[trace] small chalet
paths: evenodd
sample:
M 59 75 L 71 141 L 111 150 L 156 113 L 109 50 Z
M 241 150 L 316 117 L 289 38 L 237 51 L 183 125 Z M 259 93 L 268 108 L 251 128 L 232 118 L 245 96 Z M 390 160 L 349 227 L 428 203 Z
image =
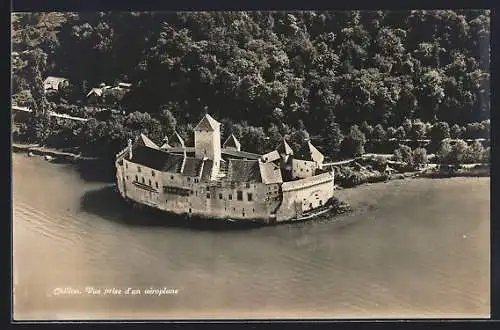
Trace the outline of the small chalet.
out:
M 92 88 L 87 95 L 87 101 L 90 103 L 95 103 L 99 101 L 108 93 L 117 92 L 119 98 L 129 92 L 133 84 L 120 82 L 115 86 L 110 86 L 103 83 L 100 84 L 99 87 Z
M 60 91 L 63 87 L 65 87 L 69 86 L 69 80 L 65 78 L 61 77 L 49 76 L 45 79 L 44 84 L 44 91 L 46 92 L 50 90 L 56 91 Z

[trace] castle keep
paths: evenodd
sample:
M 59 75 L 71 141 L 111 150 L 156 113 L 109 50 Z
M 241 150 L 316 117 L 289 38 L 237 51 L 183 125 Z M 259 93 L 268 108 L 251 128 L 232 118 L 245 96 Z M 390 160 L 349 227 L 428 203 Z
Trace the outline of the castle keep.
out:
M 302 153 L 309 156 L 304 159 L 294 159 L 294 151 L 284 139 L 274 151 L 261 155 L 242 151 L 240 143 L 234 135 L 230 135 L 221 146 L 220 123 L 210 116 L 206 114 L 194 129 L 194 147 L 186 146 L 180 135 L 176 133 L 160 147 L 142 133 L 133 144 L 130 139 L 127 147 L 116 156 L 116 174 L 118 190 L 124 199 L 171 213 L 239 221 L 244 220 L 267 223 L 271 223 L 302 219 L 326 210 L 333 195 L 333 172 L 322 168 L 324 157 L 309 141 L 304 141 Z

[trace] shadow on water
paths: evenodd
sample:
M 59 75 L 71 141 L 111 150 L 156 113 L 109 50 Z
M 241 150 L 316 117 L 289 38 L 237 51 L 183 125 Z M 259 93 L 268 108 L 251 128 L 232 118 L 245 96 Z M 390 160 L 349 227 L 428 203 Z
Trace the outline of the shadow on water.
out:
M 148 227 L 169 227 L 184 228 L 192 230 L 215 231 L 246 230 L 263 228 L 263 226 L 250 223 L 232 223 L 219 220 L 214 220 L 199 218 L 194 218 L 187 219 L 186 217 L 174 215 L 150 208 L 139 208 L 125 202 L 116 190 L 114 186 L 107 186 L 96 190 L 88 191 L 82 197 L 80 203 L 82 211 L 96 215 L 102 218 L 122 225 Z
M 115 169 L 113 165 L 106 161 L 101 159 L 86 159 L 84 160 L 79 160 L 76 165 L 78 171 L 81 179 L 87 182 L 105 182 L 110 183 L 115 181 Z

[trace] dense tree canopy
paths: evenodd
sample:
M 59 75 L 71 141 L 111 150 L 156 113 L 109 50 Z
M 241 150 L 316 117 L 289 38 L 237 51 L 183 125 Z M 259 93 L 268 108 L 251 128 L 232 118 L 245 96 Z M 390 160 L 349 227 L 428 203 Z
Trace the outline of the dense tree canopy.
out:
M 129 80 L 135 87 L 125 101 L 129 111 L 160 112 L 168 105 L 181 109 L 187 119 L 207 110 L 220 118 L 247 119 L 251 125 L 261 126 L 274 120 L 273 112 L 277 107 L 284 112 L 286 121 L 294 127 L 301 119 L 309 130 L 317 131 L 330 124 L 325 121 L 332 110 L 338 122 L 344 126 L 365 121 L 371 124 L 399 125 L 406 118 L 418 118 L 427 121 L 435 119 L 459 125 L 488 118 L 489 15 L 486 11 L 416 10 L 403 12 L 362 11 L 328 12 L 187 12 L 174 13 L 152 12 L 51 13 L 15 14 L 13 24 L 13 47 L 17 52 L 38 46 L 48 55 L 47 72 L 68 77 L 86 91 L 104 81 Z M 248 116 L 254 112 L 260 116 Z
M 40 108 L 46 107 L 46 101 L 39 88 L 32 88 L 48 75 L 65 76 L 72 82 L 70 102 L 83 101 L 92 87 L 124 81 L 132 83 L 132 90 L 121 98 L 110 96 L 104 100 L 108 107 L 124 109 L 127 116 L 122 123 L 108 122 L 102 131 L 122 128 L 147 131 L 159 140 L 176 129 L 188 140 L 190 125 L 208 111 L 225 124 L 225 136 L 233 132 L 249 151 L 261 152 L 278 142 L 284 136 L 294 139 L 320 135 L 327 141 L 326 151 L 335 156 L 343 148 L 350 154 L 359 154 L 363 139 L 407 138 L 483 136 L 490 124 L 480 124 L 489 118 L 489 58 L 490 18 L 487 10 L 412 10 L 405 11 L 191 12 L 15 13 L 12 18 L 12 50 L 20 54 L 13 63 L 13 98 Z M 429 124 L 441 122 L 432 131 Z M 348 139 L 341 145 L 344 135 Z

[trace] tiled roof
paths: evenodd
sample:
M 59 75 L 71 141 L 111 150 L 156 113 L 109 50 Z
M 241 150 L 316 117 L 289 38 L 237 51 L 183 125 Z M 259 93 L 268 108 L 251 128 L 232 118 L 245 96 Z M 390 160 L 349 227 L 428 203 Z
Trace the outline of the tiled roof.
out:
M 242 182 L 261 182 L 262 180 L 260 173 L 259 161 L 253 160 L 248 160 L 232 159 L 229 160 L 228 171 L 226 178 L 227 181 Z
M 229 148 L 227 147 L 235 148 L 239 150 L 241 148 L 241 144 L 233 134 L 231 134 L 226 140 L 223 144 L 223 148 Z
M 292 149 L 286 141 L 284 138 L 281 143 L 280 143 L 276 149 L 277 150 L 279 154 L 289 155 L 293 155 L 293 151 Z
M 122 83 L 124 82 L 120 83 L 119 82 L 118 87 L 125 88 L 129 88 L 133 85 L 130 83 Z
M 214 164 L 212 160 L 204 160 L 203 169 L 201 175 L 201 180 L 207 181 L 210 180 L 212 169 Z
M 283 181 L 280 168 L 275 164 L 270 162 L 268 163 L 259 163 L 261 179 L 264 184 L 280 183 L 284 182 Z
M 133 149 L 131 162 L 149 167 L 150 168 L 160 171 L 176 173 L 180 173 L 181 166 L 183 159 L 183 155 L 179 155 L 170 153 L 160 150 L 137 144 Z
M 195 148 L 193 147 L 184 147 L 186 148 L 178 147 L 168 146 L 168 151 L 174 153 L 183 153 L 184 151 L 187 153 L 195 153 Z
M 280 159 L 280 155 L 279 155 L 278 151 L 275 150 L 263 155 L 262 155 L 261 159 L 262 157 L 263 162 L 272 162 L 277 160 Z
M 185 146 L 184 141 L 180 135 L 176 132 L 174 132 L 174 133 L 170 139 L 167 141 L 169 142 L 168 144 L 173 147 L 183 147 Z
M 102 97 L 103 91 L 101 88 L 92 88 L 92 89 L 87 95 L 88 98 L 91 94 L 94 94 L 100 97 L 101 95 Z
M 301 156 L 305 158 L 303 159 L 306 160 L 315 161 L 320 163 L 324 161 L 324 155 L 309 141 L 308 141 L 302 145 L 301 152 Z
M 60 84 L 64 82 L 68 81 L 68 79 L 60 77 L 56 77 L 50 76 L 46 78 L 44 82 L 44 88 L 47 89 L 59 89 Z
M 244 158 L 256 160 L 260 158 L 260 155 L 243 151 L 241 151 L 230 149 L 222 149 L 221 152 L 223 155 L 230 156 L 238 158 Z
M 141 133 L 136 143 L 150 148 L 159 149 L 159 146 L 157 145 L 145 135 Z
M 204 160 L 191 157 L 187 157 L 186 160 L 183 173 L 181 173 L 185 176 L 198 177 L 200 173 L 201 167 L 203 161 Z
M 51 76 L 48 76 L 45 80 L 44 82 L 47 83 L 57 83 L 57 84 L 61 82 L 67 81 L 67 78 Z
M 213 118 L 208 114 L 206 114 L 197 125 L 194 129 L 196 131 L 214 131 L 219 129 L 220 125 L 220 123 Z

